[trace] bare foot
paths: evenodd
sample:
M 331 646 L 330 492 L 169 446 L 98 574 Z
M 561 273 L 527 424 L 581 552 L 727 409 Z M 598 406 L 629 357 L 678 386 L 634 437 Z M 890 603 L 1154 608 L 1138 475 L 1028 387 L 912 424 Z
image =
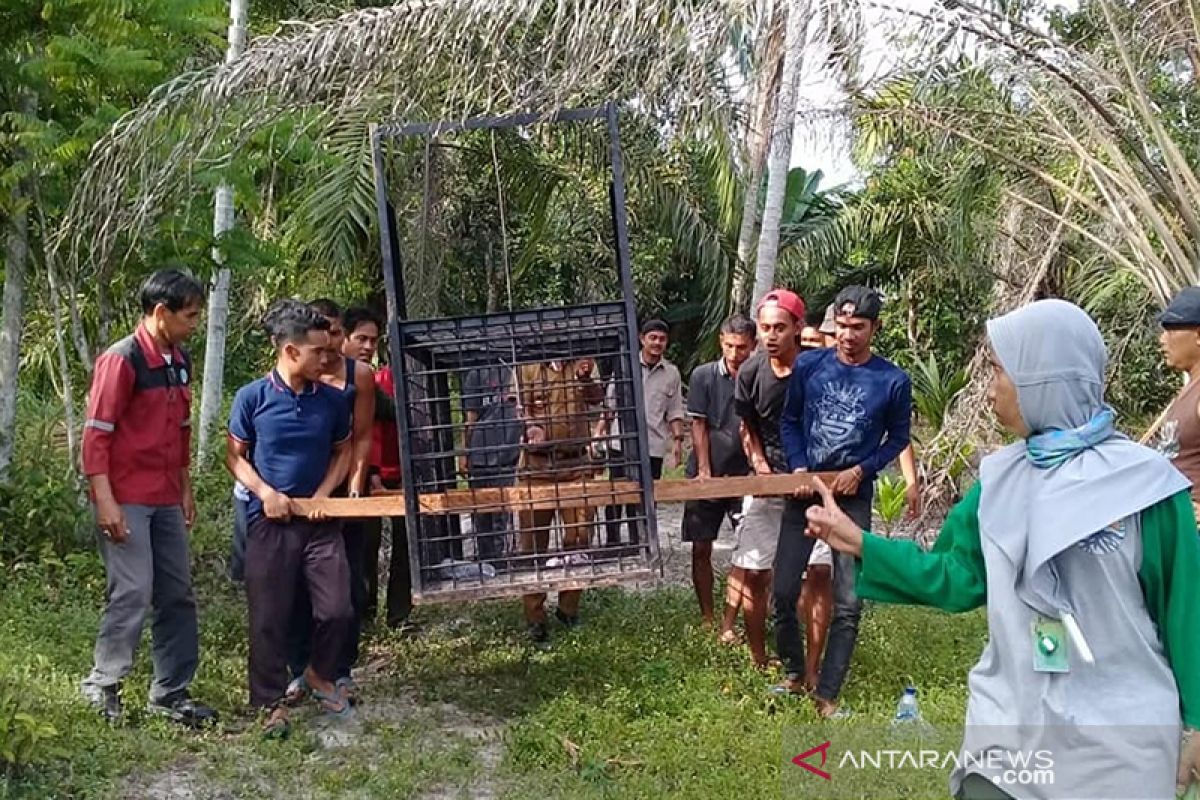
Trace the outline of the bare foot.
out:
M 337 689 L 334 683 L 319 676 L 310 666 L 306 668 L 303 674 L 308 686 L 315 692 L 331 697 L 337 695 Z
M 835 701 L 827 700 L 823 698 L 815 697 L 814 702 L 818 714 L 822 719 L 827 719 L 837 714 L 840 705 Z
M 719 642 L 724 645 L 732 647 L 741 644 L 741 638 L 737 632 L 731 629 L 727 629 L 722 631 L 719 637 Z

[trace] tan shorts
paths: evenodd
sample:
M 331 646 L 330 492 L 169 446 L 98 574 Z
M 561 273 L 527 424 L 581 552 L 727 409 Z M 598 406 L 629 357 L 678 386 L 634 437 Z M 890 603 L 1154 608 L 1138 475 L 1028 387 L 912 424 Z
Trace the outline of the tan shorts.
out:
M 784 502 L 783 497 L 746 497 L 743 507 L 743 516 L 736 532 L 737 541 L 731 560 L 734 567 L 753 570 L 767 570 L 772 568 L 779 538 Z

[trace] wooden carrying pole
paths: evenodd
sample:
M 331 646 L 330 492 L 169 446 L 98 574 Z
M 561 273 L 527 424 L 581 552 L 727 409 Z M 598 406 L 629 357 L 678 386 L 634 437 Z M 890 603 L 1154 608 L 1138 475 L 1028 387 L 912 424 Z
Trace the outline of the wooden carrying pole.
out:
M 489 511 L 504 508 L 520 510 L 553 510 L 565 507 L 598 507 L 639 503 L 642 498 L 640 483 L 632 481 L 585 481 L 547 485 L 543 484 L 481 489 L 456 489 L 441 493 L 422 494 L 420 498 L 421 512 L 434 514 Z M 749 496 L 786 496 L 810 485 L 816 473 L 799 473 L 698 479 L 663 479 L 654 482 L 654 500 L 664 503 Z M 402 492 L 385 492 L 362 498 L 291 499 L 293 513 L 307 515 L 318 511 L 331 518 L 362 518 L 405 515 L 406 509 Z M 827 484 L 833 481 L 834 473 L 818 474 Z

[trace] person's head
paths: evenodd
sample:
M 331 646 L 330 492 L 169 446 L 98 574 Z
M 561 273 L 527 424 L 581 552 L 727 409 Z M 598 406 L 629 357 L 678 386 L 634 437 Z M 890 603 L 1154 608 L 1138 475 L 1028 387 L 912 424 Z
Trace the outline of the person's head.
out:
M 338 363 L 342 357 L 342 348 L 345 336 L 342 320 L 342 312 L 340 306 L 330 299 L 322 298 L 310 302 L 309 306 L 316 312 L 329 321 L 329 343 L 325 357 L 325 363 L 324 368 L 327 372 L 338 368 Z
M 770 357 L 788 359 L 792 358 L 798 349 L 800 328 L 805 316 L 805 307 L 802 299 L 797 294 L 785 289 L 775 289 L 764 295 L 756 308 L 756 319 L 759 340 Z
M 143 282 L 140 292 L 140 300 L 145 325 L 155 337 L 169 344 L 181 344 L 198 328 L 203 309 L 204 289 L 198 280 L 186 272 L 175 269 L 163 269 L 155 272 Z
M 1158 318 L 1163 330 L 1160 336 L 1160 343 L 1167 366 L 1178 371 L 1190 372 L 1200 364 L 1200 287 L 1187 287 L 1174 297 L 1162 314 Z
M 872 338 L 880 327 L 879 316 L 882 310 L 882 299 L 878 292 L 862 286 L 850 286 L 841 290 L 834 301 L 837 351 L 843 359 L 856 363 L 864 360 L 870 355 Z
M 742 314 L 733 314 L 722 323 L 719 340 L 723 359 L 730 371 L 736 372 L 740 365 L 746 361 L 752 353 L 755 345 L 755 324 L 749 318 Z
M 825 336 L 819 331 L 817 327 L 810 325 L 806 325 L 801 329 L 800 336 L 800 350 L 804 352 L 812 350 L 823 349 L 825 346 Z
M 346 310 L 341 318 L 345 337 L 342 350 L 347 357 L 370 363 L 377 351 L 382 327 L 380 320 L 370 309 L 363 307 L 353 307 Z
M 264 315 L 263 324 L 276 348 L 278 364 L 290 373 L 300 375 L 310 381 L 316 381 L 323 374 L 330 341 L 330 320 L 309 305 L 293 299 L 285 299 L 274 302 Z
M 826 308 L 823 320 L 817 329 L 823 338 L 823 346 L 827 348 L 835 347 L 837 342 L 837 332 L 835 306 L 831 303 Z
M 1084 425 L 1104 409 L 1104 383 L 1108 357 L 1103 337 L 1095 323 L 1081 308 L 1062 300 L 1041 300 L 988 322 L 987 331 L 993 369 L 993 377 L 987 396 L 1001 425 L 1010 432 L 1022 437 L 1050 430 L 1070 430 Z
M 669 326 L 662 319 L 652 319 L 642 323 L 639 339 L 644 360 L 653 363 L 661 359 L 669 342 Z

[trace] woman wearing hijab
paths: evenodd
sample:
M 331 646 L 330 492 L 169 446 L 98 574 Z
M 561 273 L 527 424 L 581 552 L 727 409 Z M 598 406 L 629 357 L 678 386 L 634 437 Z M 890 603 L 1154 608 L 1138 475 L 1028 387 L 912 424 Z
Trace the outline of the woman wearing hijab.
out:
M 819 487 L 825 502 L 809 510 L 809 533 L 860 559 L 857 594 L 879 601 L 928 605 L 951 611 L 966 611 L 986 604 L 990 639 L 970 674 L 964 747 L 951 778 L 952 793 L 958 798 L 1169 798 L 1195 780 L 1200 769 L 1200 737 L 1191 736 L 1200 719 L 1200 549 L 1187 480 L 1162 457 L 1119 434 L 1103 397 L 1107 353 L 1097 326 L 1080 308 L 1063 301 L 1046 299 L 987 323 L 995 374 L 988 395 L 1000 424 L 1020 439 L 983 460 L 979 480 L 951 512 L 932 551 L 924 552 L 914 542 L 885 539 L 863 531 L 836 507 L 827 488 Z M 1004 784 L 1004 756 L 1052 753 L 1054 781 L 1046 785 Z

